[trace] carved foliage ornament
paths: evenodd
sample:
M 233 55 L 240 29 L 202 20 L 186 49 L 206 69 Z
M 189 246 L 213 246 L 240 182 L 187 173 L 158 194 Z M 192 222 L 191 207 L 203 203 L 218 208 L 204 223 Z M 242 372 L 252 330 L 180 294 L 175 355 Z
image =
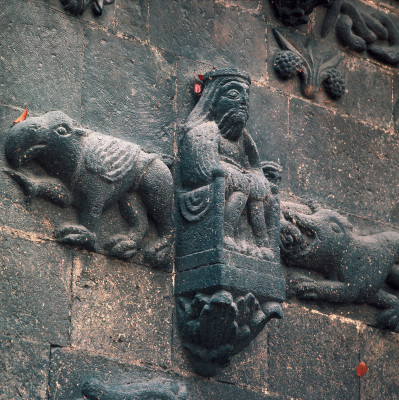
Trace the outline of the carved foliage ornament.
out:
M 297 274 L 289 280 L 294 283 L 288 292 L 306 300 L 317 300 L 338 303 L 366 303 L 384 310 L 380 314 L 376 323 L 379 327 L 399 332 L 399 298 L 385 289 L 384 283 L 394 289 L 399 290 L 399 264 L 397 264 L 399 253 L 399 233 L 391 231 L 378 233 L 373 235 L 361 236 L 355 233 L 354 228 L 347 218 L 332 210 L 317 207 L 312 207 L 310 214 L 300 211 L 294 204 L 286 204 L 282 207 L 284 217 L 281 227 L 281 249 L 283 259 L 288 266 L 312 270 L 324 276 L 336 276 L 331 279 L 312 279 L 307 276 Z
M 8 161 L 13 168 L 4 170 L 23 188 L 29 204 L 34 197 L 42 197 L 61 206 L 75 206 L 78 210 L 79 223 L 66 223 L 57 229 L 56 237 L 59 242 L 82 246 L 94 251 L 98 250 L 97 237 L 97 230 L 102 212 L 114 204 L 119 204 L 120 213 L 130 227 L 127 234 L 119 234 L 109 238 L 105 248 L 109 255 L 125 259 L 133 257 L 141 247 L 145 235 L 149 227 L 148 214 L 155 222 L 159 237 L 145 252 L 145 257 L 150 264 L 157 267 L 170 268 L 173 230 L 171 213 L 173 201 L 173 179 L 167 166 L 154 154 L 144 152 L 138 145 L 83 128 L 75 121 L 61 111 L 54 111 L 39 117 L 29 118 L 15 125 L 11 128 L 5 143 L 5 153 Z M 37 176 L 20 168 L 33 160 L 42 167 L 49 176 Z
M 78 16 L 83 14 L 87 7 L 91 6 L 94 15 L 100 16 L 103 13 L 104 5 L 108 5 L 114 3 L 114 0 L 60 0 L 65 10 L 74 16 Z
M 273 28 L 273 32 L 277 42 L 282 50 L 276 53 L 274 61 L 274 67 L 278 75 L 284 79 L 288 79 L 298 76 L 301 83 L 301 90 L 304 96 L 308 98 L 314 98 L 321 86 L 332 99 L 338 99 L 345 93 L 345 84 L 343 76 L 339 71 L 335 69 L 342 60 L 342 56 L 339 52 L 331 51 L 321 52 L 318 44 L 313 37 L 303 46 L 299 41 L 286 37 L 278 30 Z
M 269 319 L 283 317 L 280 303 L 284 300 L 285 283 L 282 277 L 278 247 L 280 210 L 275 181 L 279 172 L 279 166 L 274 163 L 261 163 L 255 142 L 245 128 L 248 117 L 250 77 L 245 73 L 234 70 L 215 70 L 203 75 L 201 97 L 187 120 L 179 151 L 181 185 L 177 192 L 179 211 L 177 226 L 176 266 L 179 272 L 176 277 L 176 289 L 179 326 L 184 347 L 190 352 L 197 372 L 203 375 L 210 376 L 229 363 L 232 356 L 243 349 L 257 336 Z

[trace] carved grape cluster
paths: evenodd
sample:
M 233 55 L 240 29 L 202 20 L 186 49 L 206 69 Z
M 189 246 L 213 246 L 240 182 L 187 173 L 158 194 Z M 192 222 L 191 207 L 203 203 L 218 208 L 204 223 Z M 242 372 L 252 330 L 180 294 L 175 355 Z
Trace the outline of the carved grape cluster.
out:
M 280 50 L 276 55 L 274 61 L 274 67 L 279 76 L 284 79 L 289 79 L 293 77 L 299 73 L 303 67 L 303 60 L 296 54 L 292 51 L 286 50 Z
M 343 78 L 340 72 L 335 69 L 331 69 L 327 71 L 327 78 L 324 80 L 323 85 L 324 88 L 327 93 L 331 98 L 336 99 L 340 98 L 344 93 L 345 91 L 345 83 Z

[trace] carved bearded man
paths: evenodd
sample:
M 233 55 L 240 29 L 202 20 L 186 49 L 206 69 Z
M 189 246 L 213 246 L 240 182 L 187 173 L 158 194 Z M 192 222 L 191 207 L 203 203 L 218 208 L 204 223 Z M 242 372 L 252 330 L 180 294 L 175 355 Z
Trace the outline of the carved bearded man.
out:
M 235 229 L 246 206 L 248 211 L 248 221 L 254 235 L 256 246 L 248 251 L 253 255 L 265 258 L 272 258 L 271 252 L 268 248 L 267 230 L 265 220 L 264 203 L 271 195 L 269 183 L 262 171 L 258 151 L 255 143 L 245 128 L 248 118 L 248 110 L 250 78 L 247 74 L 234 70 L 214 70 L 204 75 L 202 96 L 190 115 L 185 126 L 185 132 L 181 145 L 181 169 L 182 183 L 184 187 L 193 189 L 209 184 L 214 181 L 216 177 L 225 177 L 224 247 L 230 250 L 241 251 L 235 240 Z

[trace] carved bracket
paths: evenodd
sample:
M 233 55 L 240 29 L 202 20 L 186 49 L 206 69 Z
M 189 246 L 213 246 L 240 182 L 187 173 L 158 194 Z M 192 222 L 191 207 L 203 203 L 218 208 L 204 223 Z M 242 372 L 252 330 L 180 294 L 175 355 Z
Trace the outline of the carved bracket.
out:
M 299 210 L 296 204 L 288 203 L 282 207 L 284 218 L 281 225 L 281 250 L 283 259 L 288 266 L 298 268 L 308 269 L 319 273 L 319 279 L 312 279 L 308 276 L 296 274 L 290 279 L 291 283 L 289 293 L 305 300 L 317 300 L 338 303 L 366 303 L 383 310 L 376 321 L 377 326 L 399 332 L 399 298 L 385 289 L 385 284 L 397 290 L 399 289 L 399 264 L 397 264 L 399 253 L 399 233 L 391 231 L 364 236 L 359 236 L 354 232 L 354 228 L 347 218 L 332 210 L 322 208 L 316 205 L 312 207 L 309 213 Z M 335 276 L 331 279 L 325 279 L 325 276 Z
M 282 50 L 276 53 L 274 60 L 274 67 L 278 75 L 283 79 L 290 79 L 298 75 L 301 83 L 301 91 L 304 96 L 308 98 L 314 98 L 319 90 L 321 86 L 332 99 L 338 99 L 345 93 L 345 84 L 343 76 L 336 68 L 343 58 L 339 52 L 331 51 L 321 52 L 318 44 L 313 37 L 303 46 L 299 41 L 286 37 L 278 30 L 273 27 L 273 33 L 277 42 Z
M 103 14 L 104 5 L 114 4 L 114 0 L 60 0 L 65 10 L 71 14 L 75 16 L 82 15 L 87 7 L 91 6 L 93 14 L 99 16 Z
M 239 295 L 234 298 L 232 293 L 225 290 L 220 290 L 210 294 L 198 292 L 192 297 L 177 297 L 177 316 L 183 345 L 193 356 L 196 372 L 205 376 L 214 376 L 220 368 L 227 366 L 233 356 L 243 350 L 262 330 L 268 321 L 272 318 L 282 318 L 282 311 L 278 303 L 272 302 L 266 303 L 261 306 L 259 302 L 251 292 L 244 295 Z
M 248 115 L 248 107 L 250 78 L 247 74 L 234 70 L 217 70 L 205 74 L 202 82 L 203 90 L 199 101 L 186 122 L 184 135 L 180 144 L 179 186 L 176 196 L 178 205 L 176 259 L 177 273 L 175 291 L 177 297 L 178 323 L 184 347 L 190 352 L 197 372 L 203 375 L 210 376 L 229 363 L 233 355 L 239 352 L 255 338 L 270 318 L 282 318 L 281 304 L 285 295 L 285 284 L 281 270 L 278 245 L 280 213 L 277 184 L 280 168 L 274 163 L 261 164 L 255 143 L 245 128 Z

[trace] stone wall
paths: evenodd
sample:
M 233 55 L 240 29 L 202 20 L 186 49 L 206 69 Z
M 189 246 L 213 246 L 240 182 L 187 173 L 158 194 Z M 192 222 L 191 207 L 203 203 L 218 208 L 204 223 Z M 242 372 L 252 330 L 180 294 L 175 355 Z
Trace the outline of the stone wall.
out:
M 320 47 L 342 52 L 344 59 L 339 68 L 345 77 L 346 93 L 335 102 L 321 90 L 313 101 L 302 97 L 297 78 L 283 82 L 273 70 L 273 57 L 278 48 L 271 27 L 286 29 L 277 19 L 267 0 L 115 0 L 115 4 L 105 5 L 103 15 L 95 18 L 89 9 L 79 18 L 65 12 L 59 0 L 4 0 L 0 12 L 0 92 L 1 148 L 10 125 L 28 104 L 31 117 L 58 108 L 91 129 L 134 142 L 151 151 L 176 156 L 180 127 L 197 101 L 192 89 L 196 76 L 214 68 L 231 67 L 246 71 L 252 76 L 249 129 L 264 160 L 274 160 L 282 165 L 281 199 L 296 202 L 315 200 L 348 216 L 365 233 L 399 229 L 398 180 L 399 149 L 397 101 L 399 97 L 398 69 L 377 61 L 365 52 L 348 51 L 338 43 L 333 32 L 319 41 Z M 93 377 L 111 385 L 167 379 L 187 389 L 187 399 L 399 399 L 399 336 L 395 333 L 373 327 L 376 310 L 366 305 L 334 305 L 288 299 L 284 306 L 284 320 L 271 322 L 250 346 L 234 358 L 232 364 L 214 378 L 205 379 L 193 373 L 176 331 L 173 274 L 156 270 L 144 264 L 140 255 L 128 262 L 59 244 L 53 238 L 53 231 L 61 222 L 77 219 L 73 208 L 63 209 L 39 199 L 27 206 L 21 189 L 10 177 L 2 174 L 0 203 L 0 399 L 83 399 L 82 384 Z M 397 1 L 364 1 L 353 1 L 366 12 L 382 11 L 399 23 L 399 10 Z M 310 23 L 290 30 L 301 40 L 312 34 L 318 35 L 325 8 L 319 7 L 310 17 Z M 104 214 L 99 232 L 117 231 L 125 228 L 116 208 Z M 370 370 L 360 379 L 355 370 L 359 362 L 364 361 Z M 7 166 L 4 155 L 0 157 L 0 170 Z

